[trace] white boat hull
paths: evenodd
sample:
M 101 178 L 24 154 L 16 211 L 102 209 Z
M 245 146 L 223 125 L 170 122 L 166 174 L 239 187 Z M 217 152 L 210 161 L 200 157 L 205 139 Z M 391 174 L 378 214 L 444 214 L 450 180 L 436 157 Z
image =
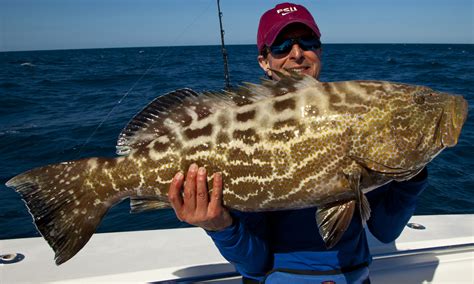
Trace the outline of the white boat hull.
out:
M 20 253 L 25 258 L 17 263 L 0 264 L 0 283 L 38 282 L 71 283 L 114 283 L 118 282 L 137 283 L 174 280 L 179 281 L 189 279 L 193 281 L 216 278 L 212 283 L 240 283 L 239 277 L 228 277 L 235 274 L 234 267 L 223 258 L 203 230 L 198 228 L 160 230 L 95 234 L 87 245 L 72 259 L 60 266 L 55 266 L 53 252 L 42 238 L 32 238 L 5 240 L 0 240 L 0 255 Z M 474 283 L 474 215 L 449 215 L 415 216 L 409 221 L 426 226 L 425 230 L 416 230 L 407 227 L 394 243 L 382 244 L 369 234 L 369 243 L 374 260 L 370 267 L 372 283 Z

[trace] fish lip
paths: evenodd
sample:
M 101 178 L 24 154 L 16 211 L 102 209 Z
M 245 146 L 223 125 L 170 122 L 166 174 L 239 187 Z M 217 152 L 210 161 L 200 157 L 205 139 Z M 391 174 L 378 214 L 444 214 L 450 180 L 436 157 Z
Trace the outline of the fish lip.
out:
M 464 124 L 467 120 L 469 110 L 468 109 L 468 102 L 461 96 L 457 96 L 456 99 L 459 102 L 455 104 L 456 109 L 455 110 L 456 115 L 454 120 L 453 121 L 454 126 L 458 126 L 460 130 Z
M 455 96 L 453 102 L 446 107 L 449 108 L 443 112 L 441 120 L 441 142 L 443 146 L 447 147 L 451 147 L 455 146 L 458 142 L 459 137 L 463 126 L 467 119 L 468 111 L 468 102 L 461 96 Z

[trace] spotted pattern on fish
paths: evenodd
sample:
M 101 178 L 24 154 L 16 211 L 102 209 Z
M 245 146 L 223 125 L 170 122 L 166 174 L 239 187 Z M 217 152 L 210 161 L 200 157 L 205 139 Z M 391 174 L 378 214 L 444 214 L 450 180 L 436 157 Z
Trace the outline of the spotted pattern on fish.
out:
M 294 87 L 298 92 L 284 92 L 278 90 L 279 96 L 244 104 L 239 107 L 214 110 L 211 106 L 203 109 L 201 104 L 185 110 L 194 121 L 173 132 L 173 137 L 180 142 L 180 147 L 171 146 L 171 150 L 162 153 L 162 161 L 178 152 L 183 153 L 166 168 L 171 169 L 161 184 L 151 188 L 156 194 L 164 196 L 174 173 L 185 169 L 193 162 L 206 166 L 209 172 L 222 171 L 225 179 L 224 201 L 226 205 L 243 211 L 253 211 L 308 207 L 327 202 L 330 195 L 335 201 L 341 198 L 330 181 L 334 179 L 334 173 L 339 169 L 349 167 L 364 161 L 351 159 L 348 155 L 353 155 L 363 160 L 366 156 L 374 158 L 371 162 L 384 161 L 384 165 L 372 164 L 376 171 L 386 172 L 388 168 L 402 168 L 401 175 L 408 171 L 412 173 L 419 169 L 420 165 L 411 165 L 406 160 L 399 157 L 400 148 L 405 148 L 410 142 L 407 135 L 401 135 L 406 140 L 394 139 L 393 132 L 408 130 L 398 127 L 386 128 L 387 121 L 398 121 L 391 116 L 396 111 L 386 106 L 385 101 L 393 101 L 395 109 L 400 109 L 396 102 L 404 103 L 404 99 L 396 99 L 421 88 L 402 84 L 364 81 L 328 83 L 306 82 L 297 82 L 305 88 Z M 343 187 L 340 194 L 347 196 L 353 194 Z M 263 86 L 251 86 L 248 93 L 258 90 Z M 398 110 L 401 123 L 407 118 Z M 382 131 L 384 135 L 369 135 L 374 131 Z M 147 169 L 147 165 L 140 164 L 136 167 Z M 428 139 L 424 145 L 428 149 Z

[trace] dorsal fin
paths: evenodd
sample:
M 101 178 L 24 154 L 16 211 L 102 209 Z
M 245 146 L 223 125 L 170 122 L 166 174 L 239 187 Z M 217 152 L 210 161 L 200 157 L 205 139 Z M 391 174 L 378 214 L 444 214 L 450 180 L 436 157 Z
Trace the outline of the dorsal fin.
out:
M 119 155 L 127 155 L 131 149 L 151 141 L 167 133 L 168 129 L 163 124 L 164 119 L 170 116 L 171 111 L 185 101 L 194 99 L 198 97 L 198 94 L 193 90 L 185 88 L 186 89 L 179 89 L 156 98 L 152 101 L 136 115 L 132 118 L 119 135 L 116 148 L 117 149 L 116 153 Z
M 161 136 L 166 135 L 170 130 L 171 125 L 166 125 L 166 120 L 173 122 L 173 127 L 186 127 L 190 125 L 194 119 L 201 119 L 213 113 L 218 109 L 233 108 L 244 105 L 250 104 L 263 99 L 281 95 L 291 92 L 309 84 L 313 84 L 318 81 L 311 77 L 291 74 L 288 76 L 282 75 L 281 80 L 279 82 L 263 79 L 261 84 L 246 83 L 236 89 L 219 92 L 207 92 L 199 93 L 187 88 L 179 89 L 156 98 L 137 114 L 130 121 L 120 134 L 117 143 L 117 154 L 122 155 L 128 154 L 130 150 L 147 144 Z
M 166 118 L 176 123 L 183 127 L 188 126 L 195 117 L 199 118 L 207 116 L 215 112 L 216 109 L 231 106 L 235 106 L 231 96 L 225 93 L 218 93 L 208 92 L 200 94 L 188 88 L 176 90 L 156 98 L 136 115 L 129 122 L 119 135 L 116 148 L 117 155 L 126 155 L 133 149 L 145 145 L 161 136 L 165 135 L 170 131 L 169 126 L 165 125 Z

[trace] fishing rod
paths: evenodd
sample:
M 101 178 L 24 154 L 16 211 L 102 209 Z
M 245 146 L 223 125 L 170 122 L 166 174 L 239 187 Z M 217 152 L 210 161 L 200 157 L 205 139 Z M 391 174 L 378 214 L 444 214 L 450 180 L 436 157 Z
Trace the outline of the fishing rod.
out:
M 230 89 L 230 81 L 228 67 L 228 56 L 227 51 L 225 47 L 224 40 L 224 32 L 222 24 L 222 16 L 223 14 L 220 9 L 220 0 L 217 0 L 218 13 L 219 19 L 220 28 L 221 40 L 221 48 L 223 57 L 224 65 L 224 71 L 225 87 L 226 89 Z

